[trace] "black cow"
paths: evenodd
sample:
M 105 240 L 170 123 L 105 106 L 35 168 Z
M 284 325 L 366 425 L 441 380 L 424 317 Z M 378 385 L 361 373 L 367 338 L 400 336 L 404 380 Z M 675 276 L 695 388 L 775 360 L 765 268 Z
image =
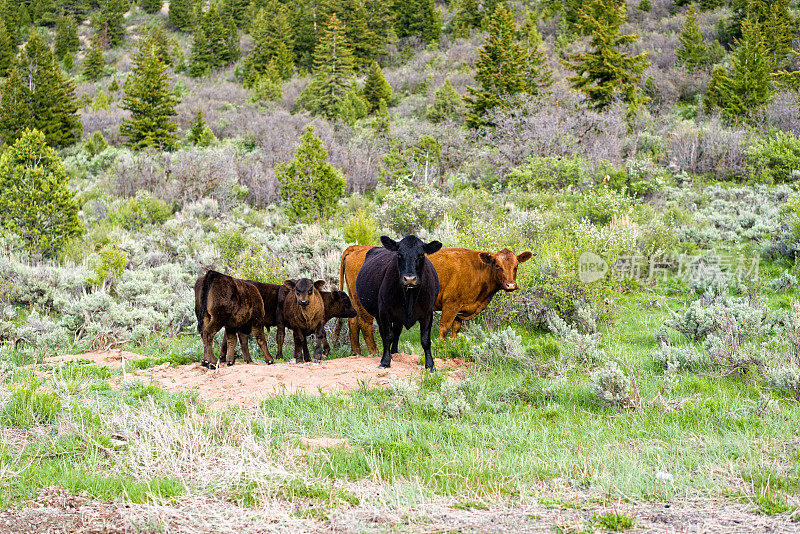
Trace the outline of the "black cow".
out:
M 385 236 L 380 237 L 383 247 L 372 248 L 366 255 L 364 263 L 356 278 L 356 290 L 357 298 L 368 313 L 377 319 L 384 352 L 379 366 L 389 368 L 392 354 L 397 352 L 402 327 L 411 328 L 416 322 L 420 322 L 421 344 L 425 353 L 425 367 L 432 372 L 434 368 L 430 336 L 435 302 L 439 291 L 438 276 L 431 262 L 425 255 L 437 252 L 443 245 L 436 240 L 426 244 L 414 235 L 403 237 L 399 243 Z

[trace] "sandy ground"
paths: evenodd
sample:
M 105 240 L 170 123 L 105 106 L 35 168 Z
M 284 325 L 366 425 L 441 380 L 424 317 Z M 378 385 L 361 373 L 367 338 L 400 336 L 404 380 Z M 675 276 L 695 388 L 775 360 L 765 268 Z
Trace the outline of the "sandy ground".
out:
M 74 355 L 59 355 L 45 358 L 43 363 L 53 365 L 74 362 L 84 362 L 88 361 L 92 364 L 101 367 L 117 368 L 122 366 L 123 362 L 146 358 L 145 356 L 130 352 L 117 349 L 106 351 L 95 351 Z
M 354 356 L 323 361 L 318 364 L 311 363 L 303 364 L 284 362 L 267 365 L 263 363 L 237 363 L 231 367 L 223 366 L 212 372 L 196 363 L 180 366 L 165 364 L 149 369 L 128 373 L 127 377 L 115 376 L 109 381 L 112 386 L 118 386 L 125 380 L 137 379 L 147 383 L 151 381 L 161 384 L 170 392 L 197 390 L 202 401 L 215 408 L 220 408 L 227 404 L 235 404 L 250 410 L 257 407 L 260 401 L 271 394 L 303 392 L 314 395 L 358 389 L 363 386 L 370 387 L 387 386 L 391 380 L 420 375 L 424 369 L 418 363 L 420 357 L 416 355 L 398 354 L 393 357 L 391 368 L 387 369 L 378 368 L 379 357 L 362 357 Z M 436 361 L 437 368 L 457 370 L 465 367 L 466 362 L 449 359 Z

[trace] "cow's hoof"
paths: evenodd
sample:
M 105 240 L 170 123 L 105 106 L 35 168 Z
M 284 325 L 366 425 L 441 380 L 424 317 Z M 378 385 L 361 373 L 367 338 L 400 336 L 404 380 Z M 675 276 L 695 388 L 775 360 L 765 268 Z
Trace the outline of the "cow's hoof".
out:
M 217 369 L 217 365 L 215 364 L 211 364 L 209 363 L 207 367 L 208 367 L 209 370 L 215 370 Z
M 234 363 L 232 362 L 227 362 L 226 366 L 227 365 L 229 367 L 234 365 Z
M 435 372 L 436 370 L 436 368 L 435 367 L 431 367 L 427 369 L 431 374 Z
M 274 364 L 274 360 L 272 360 L 265 362 L 267 365 L 271 365 Z
M 379 365 L 379 368 L 390 368 L 390 364 L 388 363 L 384 364 L 386 363 L 381 362 Z
M 209 366 L 209 362 L 205 361 L 201 361 L 200 365 L 203 367 L 208 368 Z

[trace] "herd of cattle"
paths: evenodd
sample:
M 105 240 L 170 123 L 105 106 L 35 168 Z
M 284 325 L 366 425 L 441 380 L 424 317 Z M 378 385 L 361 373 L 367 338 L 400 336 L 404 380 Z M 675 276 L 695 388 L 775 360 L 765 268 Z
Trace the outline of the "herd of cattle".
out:
M 224 354 L 228 366 L 233 365 L 235 344 L 240 341 L 244 360 L 251 364 L 247 338 L 253 333 L 268 365 L 274 362 L 266 343 L 264 328 L 277 327 L 278 358 L 283 358 L 283 345 L 286 327 L 293 332 L 296 362 L 311 361 L 306 337 L 314 333 L 316 339 L 314 361 L 331 352 L 324 326 L 330 319 L 337 318 L 333 341 L 338 340 L 344 318 L 348 318 L 352 353 L 360 355 L 359 333 L 363 333 L 369 354 L 378 354 L 373 331 L 373 320 L 377 319 L 383 350 L 380 367 L 390 367 L 392 354 L 397 352 L 401 331 L 419 322 L 426 369 L 434 369 L 430 338 L 434 311 L 442 311 L 438 336 L 443 339 L 449 330 L 454 338 L 464 322 L 484 310 L 498 291 L 515 291 L 518 265 L 532 258 L 530 251 L 517 255 L 507 249 L 494 253 L 458 248 L 443 248 L 438 240 L 425 243 L 412 234 L 397 242 L 385 236 L 381 237 L 382 247 L 352 245 L 341 256 L 340 287 L 347 286 L 348 293 L 337 289 L 322 292 L 325 282 L 306 278 L 286 280 L 282 285 L 239 279 L 211 270 L 200 276 L 195 284 L 195 311 L 204 348 L 202 365 L 214 369 L 218 365 L 213 350 L 213 340 L 219 329 L 225 329 L 220 358 Z

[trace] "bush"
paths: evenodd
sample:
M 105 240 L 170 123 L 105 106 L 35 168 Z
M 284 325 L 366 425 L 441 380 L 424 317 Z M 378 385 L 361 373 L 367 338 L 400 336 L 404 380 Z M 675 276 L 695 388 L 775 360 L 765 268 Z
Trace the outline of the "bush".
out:
M 784 393 L 793 396 L 800 400 L 800 369 L 793 367 L 780 367 L 776 369 L 770 369 L 767 373 L 767 382 L 770 388 L 776 391 Z
M 585 365 L 595 365 L 605 360 L 605 353 L 599 346 L 600 334 L 594 333 L 581 334 L 574 326 L 569 325 L 554 312 L 550 312 L 547 316 L 547 323 L 548 327 L 554 336 L 560 340 L 564 349 L 570 357 L 573 362 Z
M 149 225 L 161 225 L 172 217 L 172 209 L 166 202 L 143 191 L 138 191 L 134 198 L 119 201 L 109 214 L 108 219 L 110 223 L 117 225 L 128 230 L 140 230 Z
M 93 277 L 87 281 L 94 286 L 106 285 L 107 283 L 116 281 L 121 275 L 128 263 L 128 257 L 125 252 L 121 251 L 115 246 L 106 246 L 100 252 L 100 257 L 99 262 L 95 268 Z
M 636 402 L 633 396 L 635 393 L 633 387 L 631 378 L 619 368 L 615 362 L 610 362 L 605 368 L 594 372 L 591 376 L 591 392 L 601 403 L 622 408 L 631 408 L 636 407 Z
M 623 192 L 619 192 L 607 187 L 599 187 L 588 191 L 581 198 L 577 207 L 577 214 L 578 219 L 586 218 L 594 224 L 603 225 L 609 224 L 615 216 L 618 218 L 631 212 L 633 206 L 632 199 Z
M 416 187 L 402 183 L 384 193 L 381 205 L 376 211 L 376 217 L 380 224 L 391 229 L 399 235 L 406 235 L 414 233 L 422 229 L 432 231 L 442 219 L 447 210 L 454 205 L 454 201 L 444 196 L 438 189 L 431 185 L 420 187 Z
M 377 244 L 377 227 L 374 220 L 368 216 L 365 210 L 360 209 L 351 217 L 345 225 L 343 231 L 343 236 L 346 242 L 372 246 Z
M 769 136 L 757 139 L 746 151 L 751 177 L 760 181 L 771 183 L 795 182 L 800 175 L 800 139 L 793 134 L 780 131 L 774 131 Z
M 797 277 L 791 274 L 788 270 L 784 270 L 779 276 L 774 278 L 767 283 L 768 287 L 776 292 L 784 292 L 798 286 L 798 281 Z
M 546 157 L 530 156 L 523 165 L 512 170 L 507 177 L 509 186 L 528 191 L 538 191 L 544 188 L 562 188 L 568 186 L 577 186 L 582 184 L 589 178 L 589 164 L 579 154 L 571 157 Z
M 535 360 L 530 357 L 523 343 L 523 338 L 517 334 L 510 326 L 504 330 L 492 333 L 481 343 L 472 347 L 471 354 L 474 361 L 486 367 L 499 367 L 506 366 L 528 368 L 534 367 Z

